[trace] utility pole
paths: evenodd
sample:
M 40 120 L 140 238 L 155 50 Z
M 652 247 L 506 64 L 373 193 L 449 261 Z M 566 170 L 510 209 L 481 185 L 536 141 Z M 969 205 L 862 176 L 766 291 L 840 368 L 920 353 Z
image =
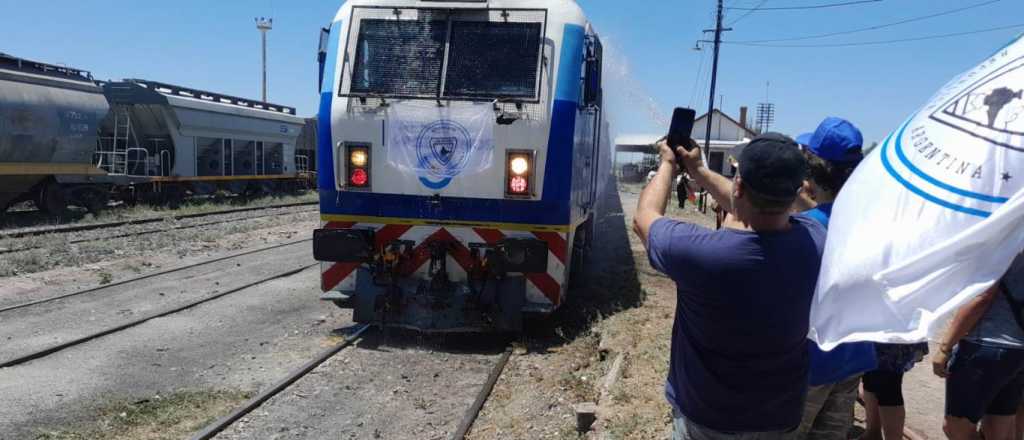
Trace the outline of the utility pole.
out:
M 256 19 L 256 23 L 257 29 L 261 32 L 262 40 L 262 101 L 267 103 L 267 34 L 272 28 L 274 19 L 261 17 Z
M 723 19 L 724 9 L 723 0 L 717 0 L 717 10 L 716 27 L 712 30 L 705 30 L 704 33 L 714 32 L 713 62 L 709 97 L 708 116 L 705 140 L 705 159 L 710 161 L 710 146 L 712 125 L 716 88 L 720 48 L 722 41 L 721 37 L 723 32 L 733 30 L 730 28 L 723 28 Z

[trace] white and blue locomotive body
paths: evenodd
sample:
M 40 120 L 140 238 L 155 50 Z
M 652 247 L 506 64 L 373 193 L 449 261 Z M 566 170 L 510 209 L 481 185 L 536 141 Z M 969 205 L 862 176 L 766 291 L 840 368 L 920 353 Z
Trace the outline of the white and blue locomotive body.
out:
M 510 0 L 443 2 L 422 0 L 352 0 L 343 5 L 322 42 L 321 100 L 319 114 L 320 202 L 323 227 L 314 234 L 314 251 L 321 263 L 323 298 L 353 311 L 357 322 L 377 322 L 429 331 L 521 329 L 523 312 L 551 313 L 564 302 L 573 265 L 580 265 L 593 235 L 600 150 L 606 142 L 601 104 L 601 44 L 578 5 L 572 0 Z M 412 129 L 405 137 L 395 133 Z M 404 121 L 411 111 L 414 122 Z

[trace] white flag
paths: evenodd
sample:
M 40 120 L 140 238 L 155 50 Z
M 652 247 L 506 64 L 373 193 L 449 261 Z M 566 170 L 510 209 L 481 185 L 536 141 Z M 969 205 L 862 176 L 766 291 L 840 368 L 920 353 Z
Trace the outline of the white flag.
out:
M 864 160 L 844 187 L 834 207 L 816 297 L 811 310 L 811 338 L 827 351 L 842 342 L 859 341 L 894 342 L 920 342 L 942 329 L 949 313 L 999 280 L 1024 245 L 1024 40 L 1017 40 L 943 87 L 927 105 L 908 119 Z
M 493 159 L 495 114 L 492 104 L 472 104 L 460 103 L 453 107 L 449 105 L 439 106 L 434 101 L 391 104 L 387 110 L 386 137 L 386 153 L 389 164 L 397 168 L 416 173 L 422 177 L 447 178 L 478 173 L 489 168 Z

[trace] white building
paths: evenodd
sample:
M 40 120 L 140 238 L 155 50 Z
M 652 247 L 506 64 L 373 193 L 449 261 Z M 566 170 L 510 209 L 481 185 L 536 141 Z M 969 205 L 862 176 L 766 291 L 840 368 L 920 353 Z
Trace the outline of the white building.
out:
M 717 109 L 712 112 L 711 121 L 711 152 L 708 161 L 709 168 L 726 176 L 730 177 L 735 174 L 735 170 L 728 159 L 730 150 L 736 146 L 756 136 L 755 132 L 749 129 L 745 123 L 738 122 L 746 120 L 747 107 L 741 107 L 739 121 L 729 116 Z M 618 162 L 618 153 L 647 153 L 652 152 L 651 145 L 659 140 L 664 134 L 653 135 L 647 134 L 625 135 L 616 138 L 616 170 L 621 172 Z M 707 129 L 708 113 L 696 119 L 692 133 L 692 137 L 704 148 Z

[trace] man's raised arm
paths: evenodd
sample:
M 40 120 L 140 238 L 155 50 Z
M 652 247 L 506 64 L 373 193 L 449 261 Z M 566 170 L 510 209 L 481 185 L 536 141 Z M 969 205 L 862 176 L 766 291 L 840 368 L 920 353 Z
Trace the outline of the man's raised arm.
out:
M 633 223 L 634 230 L 646 248 L 651 226 L 655 221 L 664 216 L 670 194 L 674 186 L 673 179 L 678 170 L 678 166 L 676 162 L 675 157 L 666 141 L 662 140 L 658 145 L 661 159 L 657 173 L 651 181 L 642 191 L 639 198 L 638 206 Z

